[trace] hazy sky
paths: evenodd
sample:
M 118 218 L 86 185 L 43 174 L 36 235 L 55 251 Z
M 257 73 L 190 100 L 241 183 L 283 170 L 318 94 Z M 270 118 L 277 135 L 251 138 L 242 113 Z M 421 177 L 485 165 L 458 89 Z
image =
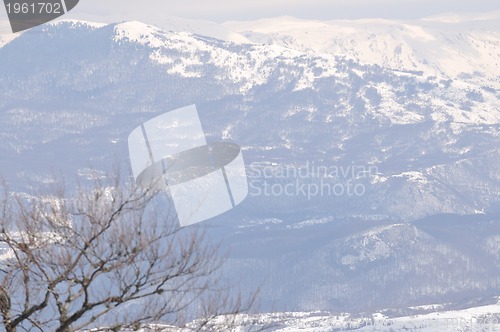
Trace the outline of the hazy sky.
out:
M 253 0 L 249 1 L 229 0 L 115 0 L 80 0 L 79 5 L 74 9 L 75 15 L 124 16 L 133 19 L 142 19 L 150 15 L 157 16 L 161 14 L 165 14 L 188 18 L 204 19 L 219 22 L 230 20 L 241 20 L 288 15 L 304 18 L 315 19 L 343 19 L 377 17 L 386 18 L 410 19 L 450 12 L 485 12 L 500 9 L 500 0 L 494 0 Z
M 180 17 L 201 19 L 219 22 L 230 20 L 246 20 L 287 15 L 310 19 L 333 19 L 378 18 L 412 19 L 445 13 L 480 12 L 496 11 L 500 10 L 500 0 L 254 0 L 248 1 L 226 0 L 86 0 L 80 0 L 79 5 L 70 13 L 68 18 L 87 19 L 102 21 L 138 20 L 147 21 L 147 17 L 158 17 L 162 15 L 171 15 Z M 6 18 L 5 8 L 1 8 L 0 13 L 0 18 Z

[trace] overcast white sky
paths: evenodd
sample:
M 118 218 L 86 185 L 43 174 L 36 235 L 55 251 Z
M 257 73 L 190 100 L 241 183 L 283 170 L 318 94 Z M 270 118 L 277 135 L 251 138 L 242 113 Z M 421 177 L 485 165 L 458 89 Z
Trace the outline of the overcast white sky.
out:
M 309 19 L 341 19 L 374 18 L 412 19 L 445 13 L 481 12 L 496 11 L 500 10 L 500 0 L 250 0 L 125 0 L 80 0 L 80 4 L 69 13 L 68 18 L 85 19 L 106 22 L 128 20 L 138 20 L 147 22 L 147 18 L 171 15 L 186 18 L 204 19 L 219 22 L 230 20 L 248 20 L 286 15 Z M 6 18 L 5 8 L 1 8 L 0 13 L 0 18 Z
M 451 12 L 486 12 L 500 9 L 500 0 L 249 0 L 137 0 L 80 0 L 79 5 L 73 10 L 75 15 L 82 16 L 119 16 L 124 18 L 141 20 L 150 15 L 155 16 L 164 14 L 188 18 L 204 19 L 219 22 L 230 20 L 245 20 L 286 15 L 311 19 L 337 19 L 370 18 L 374 17 L 381 18 L 411 19 Z

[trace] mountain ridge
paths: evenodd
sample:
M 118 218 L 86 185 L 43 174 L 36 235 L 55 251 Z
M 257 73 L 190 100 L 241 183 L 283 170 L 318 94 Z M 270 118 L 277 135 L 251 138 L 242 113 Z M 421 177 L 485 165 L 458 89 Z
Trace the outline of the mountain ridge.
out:
M 376 64 L 394 69 L 423 71 L 427 74 L 455 78 L 459 75 L 479 75 L 487 76 L 489 83 L 498 88 L 498 75 L 493 74 L 500 72 L 497 50 L 500 44 L 500 11 L 478 15 L 461 15 L 453 14 L 429 17 L 418 20 L 363 19 L 355 20 L 305 20 L 288 16 L 251 21 L 230 21 L 219 24 L 213 22 L 196 20 L 188 20 L 170 16 L 165 19 L 150 18 L 147 25 L 157 26 L 161 29 L 172 32 L 186 32 L 237 43 L 274 44 L 303 51 L 317 53 L 335 54 L 371 64 Z M 446 57 L 454 59 L 434 59 L 438 53 L 444 54 L 452 49 L 456 49 Z M 4 44 L 15 37 L 4 33 L 1 38 Z
M 210 238 L 221 239 L 231 253 L 225 276 L 249 287 L 262 281 L 265 308 L 308 310 L 364 311 L 442 301 L 456 303 L 465 298 L 489 297 L 498 290 L 500 265 L 493 249 L 498 242 L 498 210 L 500 193 L 500 124 L 499 89 L 486 78 L 470 76 L 440 77 L 416 70 L 396 69 L 333 54 L 316 53 L 275 44 L 231 42 L 187 32 L 175 32 L 132 21 L 96 26 L 71 21 L 45 25 L 23 33 L 0 49 L 0 171 L 16 191 L 31 192 L 57 182 L 57 170 L 68 179 L 92 180 L 92 167 L 102 174 L 117 160 L 128 171 L 127 137 L 132 130 L 147 120 L 181 106 L 195 103 L 208 141 L 235 141 L 241 146 L 248 167 L 249 195 L 246 201 L 220 218 L 206 222 Z M 347 194 L 357 184 L 359 196 Z M 292 187 L 293 195 L 278 190 Z M 463 246 L 464 237 L 472 243 Z

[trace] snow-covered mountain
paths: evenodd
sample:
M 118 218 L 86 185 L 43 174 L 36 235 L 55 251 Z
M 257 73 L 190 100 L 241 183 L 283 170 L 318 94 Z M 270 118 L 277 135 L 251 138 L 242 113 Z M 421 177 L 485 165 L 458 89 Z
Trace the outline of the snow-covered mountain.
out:
M 243 285 L 263 285 L 263 305 L 284 310 L 373 310 L 394 306 L 399 307 L 498 295 L 500 265 L 498 253 L 500 228 L 500 153 L 499 16 L 451 21 L 438 18 L 412 22 L 365 21 L 312 22 L 283 18 L 254 22 L 232 22 L 221 25 L 182 21 L 163 22 L 159 27 L 135 21 L 109 24 L 68 21 L 47 24 L 24 33 L 0 47 L 0 171 L 15 190 L 26 191 L 55 181 L 54 173 L 62 172 L 69 180 L 75 174 L 87 179 L 90 168 L 104 169 L 117 160 L 128 167 L 127 136 L 134 128 L 152 117 L 181 106 L 196 103 L 208 140 L 231 140 L 241 144 L 248 169 L 250 195 L 242 205 L 216 220 L 208 221 L 212 234 L 232 250 L 226 277 L 244 280 Z
M 356 331 L 363 332 L 375 331 L 384 332 L 404 331 L 427 332 L 486 331 L 500 331 L 500 303 L 497 298 L 491 300 L 491 304 L 475 306 L 459 310 L 446 310 L 446 305 L 440 304 L 435 304 L 411 307 L 406 309 L 411 315 L 404 316 L 391 314 L 391 310 L 385 310 L 369 314 L 355 315 L 344 313 L 334 314 L 320 311 L 308 312 L 281 312 L 238 316 L 236 320 L 242 331 L 263 328 L 268 331 L 283 332 L 293 332 L 297 331 L 306 332 Z M 177 329 L 159 325 L 155 328 L 165 328 L 164 332 L 179 331 Z M 144 329 L 140 332 L 147 332 L 149 329 Z
M 500 68 L 498 56 L 498 47 L 500 47 L 500 11 L 475 17 L 454 15 L 427 18 L 415 21 L 396 21 L 377 19 L 370 19 L 350 21 L 314 21 L 302 20 L 290 17 L 284 17 L 248 22 L 227 22 L 223 25 L 242 34 L 254 42 L 281 45 L 302 50 L 308 50 L 314 53 L 325 53 L 342 55 L 368 63 L 405 71 L 421 71 L 426 74 L 452 78 L 473 76 L 479 81 L 488 82 L 498 88 Z
M 250 317 L 254 320 L 262 322 L 269 322 L 270 330 L 280 332 L 293 331 L 316 332 L 347 331 L 376 331 L 385 332 L 404 331 L 427 332 L 486 331 L 500 331 L 500 303 L 485 305 L 459 310 L 444 311 L 444 305 L 429 305 L 407 308 L 414 313 L 410 316 L 389 317 L 383 312 L 377 312 L 373 314 L 364 316 L 354 316 L 347 314 L 340 314 L 334 315 L 323 312 L 305 312 L 277 313 Z

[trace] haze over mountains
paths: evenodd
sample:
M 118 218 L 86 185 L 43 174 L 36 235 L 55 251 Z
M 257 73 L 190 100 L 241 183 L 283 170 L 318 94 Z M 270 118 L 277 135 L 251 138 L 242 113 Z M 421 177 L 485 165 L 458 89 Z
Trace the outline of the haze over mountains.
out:
M 154 116 L 185 105 L 196 104 L 209 139 L 234 141 L 242 146 L 249 173 L 250 197 L 238 208 L 216 220 L 208 221 L 214 238 L 222 238 L 231 251 L 227 274 L 229 280 L 240 280 L 249 287 L 263 283 L 264 308 L 299 310 L 359 311 L 440 302 L 464 303 L 480 298 L 488 303 L 500 289 L 500 162 L 500 12 L 487 17 L 444 17 L 408 22 L 377 20 L 318 22 L 284 17 L 251 22 L 203 23 L 171 18 L 159 27 L 135 21 L 110 24 L 64 21 L 35 28 L 10 41 L 10 36 L 0 38 L 0 172 L 20 192 L 52 182 L 55 174 L 89 176 L 91 167 L 103 168 L 118 160 L 127 166 L 127 137 L 131 130 Z M 348 195 L 349 186 L 358 186 L 358 193 Z M 336 192 L 311 192 L 322 187 Z M 287 184 L 293 195 L 282 191 Z M 266 196 L 265 187 L 276 189 Z

